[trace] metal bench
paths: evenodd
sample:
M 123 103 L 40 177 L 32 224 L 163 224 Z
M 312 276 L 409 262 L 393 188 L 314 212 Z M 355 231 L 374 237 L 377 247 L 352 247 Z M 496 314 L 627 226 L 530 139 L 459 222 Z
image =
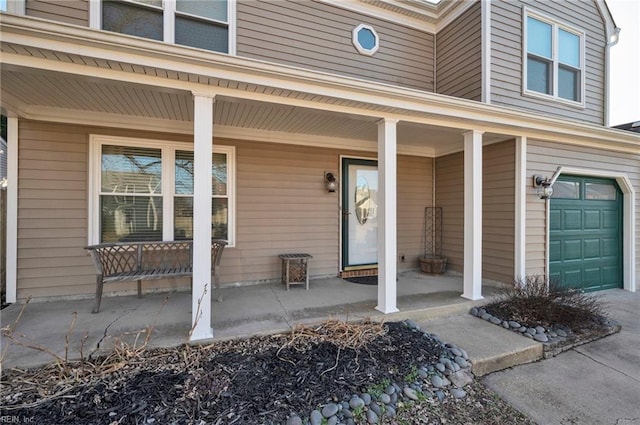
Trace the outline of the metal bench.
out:
M 142 297 L 142 280 L 163 279 L 161 278 L 192 276 L 193 266 L 192 241 L 164 241 L 160 242 L 140 242 L 106 243 L 84 247 L 91 255 L 96 271 L 97 283 L 94 307 L 91 313 L 98 313 L 100 307 L 104 283 L 126 281 L 137 281 L 138 287 L 138 297 Z M 211 260 L 212 272 L 212 280 L 216 287 L 218 300 L 222 301 L 218 272 L 218 268 L 224 247 L 228 244 L 225 240 L 212 240 Z

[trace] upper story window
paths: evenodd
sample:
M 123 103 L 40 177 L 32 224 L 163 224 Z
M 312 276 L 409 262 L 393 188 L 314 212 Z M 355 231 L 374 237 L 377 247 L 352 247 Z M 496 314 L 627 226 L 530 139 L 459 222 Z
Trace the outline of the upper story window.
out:
M 234 45 L 232 38 L 232 19 L 234 4 L 232 0 L 103 0 L 101 6 L 92 15 L 92 27 L 100 28 L 105 30 L 188 46 L 200 48 L 225 53 L 233 53 Z
M 562 101 L 566 101 L 580 105 L 584 104 L 584 33 L 557 22 L 533 13 L 525 12 L 525 48 L 526 54 L 524 66 L 524 90 L 526 94 L 540 95 Z
M 379 47 L 379 38 L 374 28 L 368 25 L 361 24 L 352 30 L 352 42 L 357 51 L 361 54 L 371 56 L 376 53 Z

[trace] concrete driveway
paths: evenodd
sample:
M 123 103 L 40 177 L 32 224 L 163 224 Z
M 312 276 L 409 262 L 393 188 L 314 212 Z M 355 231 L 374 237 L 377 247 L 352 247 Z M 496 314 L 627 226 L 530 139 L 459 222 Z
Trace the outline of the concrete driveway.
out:
M 499 394 L 503 399 L 541 425 L 595 424 L 640 425 L 640 292 L 632 293 L 620 289 L 602 292 L 603 297 L 610 305 L 610 315 L 623 326 L 620 333 L 581 346 L 549 359 L 490 374 L 483 378 L 484 383 Z

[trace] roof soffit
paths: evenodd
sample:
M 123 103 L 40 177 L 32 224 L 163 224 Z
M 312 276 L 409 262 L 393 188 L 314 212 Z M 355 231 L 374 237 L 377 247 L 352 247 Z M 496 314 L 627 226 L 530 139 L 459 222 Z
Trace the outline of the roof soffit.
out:
M 541 135 L 566 135 L 604 142 L 614 140 L 622 145 L 640 146 L 639 137 L 623 137 L 603 127 L 534 115 L 501 107 L 425 92 L 254 60 L 201 51 L 152 41 L 138 39 L 76 27 L 49 23 L 31 18 L 4 16 L 0 26 L 3 36 L 3 69 L 39 69 L 92 77 L 102 81 L 113 80 L 186 91 L 208 91 L 213 95 L 217 95 L 297 106 L 370 117 L 384 117 L 426 124 L 450 126 L 466 129 L 479 129 L 517 135 L 535 130 Z

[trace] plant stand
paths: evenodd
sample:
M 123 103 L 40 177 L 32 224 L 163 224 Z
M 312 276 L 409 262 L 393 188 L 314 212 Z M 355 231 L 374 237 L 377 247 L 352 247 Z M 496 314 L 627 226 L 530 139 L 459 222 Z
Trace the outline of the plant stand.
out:
M 419 259 L 421 271 L 430 274 L 441 274 L 445 272 L 447 262 L 447 258 L 442 256 L 442 207 L 425 207 L 425 234 L 424 255 Z

